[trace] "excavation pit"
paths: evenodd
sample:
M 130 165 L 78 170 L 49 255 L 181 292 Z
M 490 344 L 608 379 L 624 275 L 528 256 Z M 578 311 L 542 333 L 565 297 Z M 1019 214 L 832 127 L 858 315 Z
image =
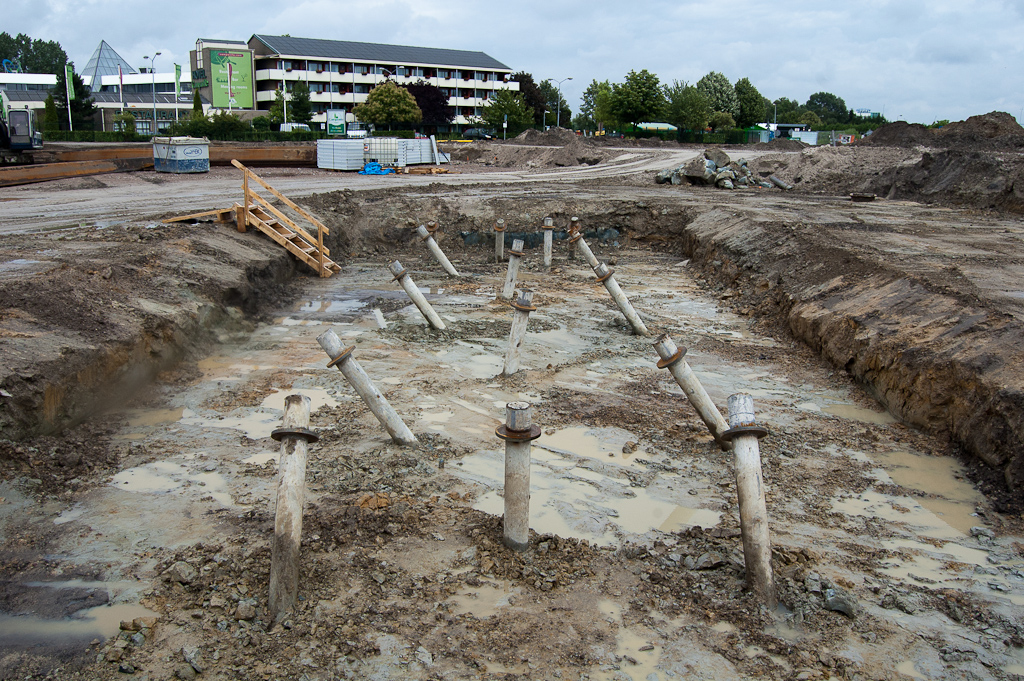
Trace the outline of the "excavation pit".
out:
M 473 678 L 504 673 L 622 679 L 708 674 L 738 678 L 880 676 L 902 669 L 917 675 L 1012 673 L 1021 666 L 1022 534 L 996 487 L 975 488 L 979 463 L 951 464 L 954 447 L 992 457 L 990 482 L 1004 480 L 1013 460 L 1012 431 L 1000 430 L 1002 450 L 977 434 L 1012 419 L 1012 399 L 989 400 L 982 421 L 964 416 L 985 397 L 991 370 L 940 344 L 971 327 L 975 347 L 1011 354 L 1015 299 L 991 286 L 996 261 L 969 260 L 952 273 L 928 240 L 966 243 L 990 254 L 1000 238 L 1018 239 L 1012 219 L 972 218 L 970 239 L 942 226 L 960 219 L 949 210 L 888 202 L 850 206 L 850 201 L 736 194 L 719 198 L 633 187 L 551 187 L 542 198 L 511 198 L 500 187 L 474 186 L 460 196 L 424 186 L 315 196 L 302 202 L 327 221 L 343 269 L 328 279 L 288 284 L 295 266 L 254 235 L 236 235 L 217 226 L 167 227 L 149 244 L 141 228 L 77 229 L 48 236 L 53 262 L 54 300 L 80 313 L 66 325 L 21 301 L 27 287 L 5 288 L 5 349 L 47 323 L 56 334 L 40 337 L 36 363 L 5 375 L 4 427 L 20 429 L 19 443 L 7 443 L 0 520 L 11 582 L 22 586 L 92 567 L 160 616 L 156 641 L 126 646 L 126 659 L 153 678 L 173 675 L 183 645 L 199 647 L 208 673 L 230 678 L 331 675 Z M 511 233 L 539 233 L 544 215 L 620 234 L 591 244 L 654 332 L 670 332 L 719 409 L 737 391 L 753 395 L 759 420 L 772 432 L 761 444 L 783 619 L 762 611 L 746 589 L 730 454 L 721 451 L 645 338 L 635 336 L 584 263 L 557 237 L 551 272 L 541 266 L 539 248 L 527 246 L 519 282 L 536 293 L 518 373 L 500 376 L 512 309 L 496 301 L 506 266 L 493 261 L 493 223 L 502 214 Z M 280 424 L 280 399 L 295 392 L 314 398 L 311 423 L 322 439 L 310 448 L 299 601 L 289 626 L 274 630 L 265 613 L 276 452 L 269 432 Z M 501 546 L 501 474 L 494 430 L 511 401 L 529 401 L 544 432 L 535 443 L 530 544 L 521 557 Z M 417 448 L 394 445 L 315 342 L 333 328 L 419 439 Z M 438 221 L 437 239 L 463 277 L 451 280 L 392 217 Z M 431 331 L 385 269 L 397 257 L 448 327 Z M 85 679 L 118 674 L 107 658 L 117 636 L 75 657 Z M 825 592 L 840 588 L 857 598 L 856 618 L 827 608 Z M 56 430 L 86 418 L 92 430 L 43 439 L 37 416 Z M 9 657 L 6 669 L 42 668 L 55 657 Z M 0 607 L 12 619 L 33 607 L 10 592 Z M 878 244 L 899 250 L 901 262 L 878 264 Z M 916 316 L 927 307 L 935 333 L 924 339 Z M 928 358 L 949 360 L 955 371 L 930 375 Z M 179 560 L 196 569 L 194 581 L 174 581 Z M 970 276 L 974 299 L 954 288 Z

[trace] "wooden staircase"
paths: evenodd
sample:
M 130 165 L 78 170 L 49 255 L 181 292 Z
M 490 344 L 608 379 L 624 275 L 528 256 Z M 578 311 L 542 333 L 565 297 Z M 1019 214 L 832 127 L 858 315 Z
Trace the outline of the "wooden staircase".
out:
M 329 277 L 342 268 L 329 258 L 330 252 L 323 242 L 324 236 L 330 232 L 322 223 L 272 187 L 261 178 L 235 159 L 231 164 L 243 171 L 243 184 L 244 204 L 235 204 L 233 208 L 238 231 L 245 232 L 249 226 L 257 228 L 323 277 Z M 260 185 L 310 223 L 316 231 L 316 238 L 250 187 L 250 180 Z

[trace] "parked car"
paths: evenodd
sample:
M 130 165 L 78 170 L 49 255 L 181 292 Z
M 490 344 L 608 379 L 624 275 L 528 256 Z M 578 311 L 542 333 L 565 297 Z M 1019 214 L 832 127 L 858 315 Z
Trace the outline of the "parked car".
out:
M 311 131 L 309 125 L 300 123 L 282 123 L 280 126 L 280 131 L 285 132 L 302 131 L 307 132 Z
M 480 128 L 469 128 L 462 133 L 463 139 L 494 139 L 494 131 L 490 129 Z

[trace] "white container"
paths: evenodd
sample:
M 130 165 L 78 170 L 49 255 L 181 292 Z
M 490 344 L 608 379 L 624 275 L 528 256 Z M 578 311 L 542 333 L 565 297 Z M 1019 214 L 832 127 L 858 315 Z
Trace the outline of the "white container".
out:
M 156 171 L 181 174 L 186 173 L 197 173 L 210 172 L 209 142 L 208 138 L 176 137 L 153 137 L 154 166 Z

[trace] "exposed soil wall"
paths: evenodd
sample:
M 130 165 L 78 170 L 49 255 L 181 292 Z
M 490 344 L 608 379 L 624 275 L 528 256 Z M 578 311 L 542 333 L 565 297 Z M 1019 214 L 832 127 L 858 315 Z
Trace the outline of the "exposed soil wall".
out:
M 698 215 L 682 234 L 682 247 L 714 282 L 741 290 L 740 302 L 762 315 L 784 319 L 791 333 L 870 388 L 884 405 L 909 424 L 946 436 L 972 454 L 1003 473 L 1007 484 L 1019 498 L 1024 481 L 1024 422 L 1020 419 L 1024 402 L 1024 373 L 1020 368 L 1024 353 L 1024 329 L 1012 316 L 994 310 L 938 280 L 910 273 L 845 249 L 816 224 L 799 226 L 759 221 L 749 214 L 712 210 Z
M 133 393 L 185 356 L 202 349 L 223 333 L 251 328 L 245 316 L 258 314 L 295 274 L 295 263 L 284 251 L 264 238 L 207 225 L 162 226 L 158 235 L 145 228 L 113 229 L 84 228 L 52 236 L 34 236 L 25 257 L 15 260 L 27 270 L 0 276 L 0 332 L 5 360 L 0 367 L 0 437 L 11 440 L 57 432 L 129 399 Z M 26 239 L 10 239 L 1 245 L 5 252 L 17 251 Z M 46 248 L 48 241 L 75 240 L 74 248 Z

